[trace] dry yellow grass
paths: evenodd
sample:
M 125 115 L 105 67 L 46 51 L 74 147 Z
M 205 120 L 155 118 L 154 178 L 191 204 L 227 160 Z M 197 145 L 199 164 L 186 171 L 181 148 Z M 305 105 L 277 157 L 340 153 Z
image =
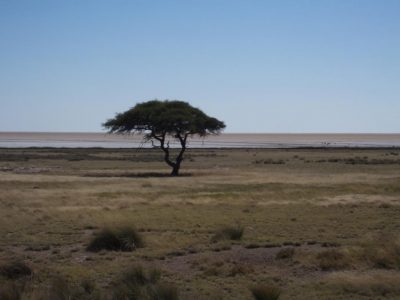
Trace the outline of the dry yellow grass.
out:
M 359 247 L 369 237 L 374 238 L 383 234 L 396 235 L 400 224 L 400 155 L 400 150 L 323 149 L 264 150 L 258 149 L 189 150 L 181 173 L 189 175 L 176 178 L 153 176 L 159 174 L 168 174 L 160 153 L 154 150 L 50 149 L 1 149 L 0 154 L 0 260 L 5 263 L 15 258 L 24 261 L 34 268 L 35 276 L 32 290 L 39 279 L 44 282 L 56 272 L 74 284 L 87 277 L 96 283 L 97 289 L 104 290 L 127 265 L 139 263 L 145 266 L 161 268 L 164 280 L 177 285 L 181 299 L 252 299 L 248 287 L 255 283 L 279 286 L 282 291 L 280 299 L 345 299 L 348 295 L 361 299 L 382 295 L 373 288 L 364 294 L 341 288 L 337 295 L 333 291 L 332 276 L 343 271 L 321 271 L 315 258 L 323 249 L 351 249 Z M 89 253 L 85 249 L 93 234 L 103 227 L 135 226 L 144 238 L 146 247 L 130 252 L 109 252 Z M 213 242 L 212 238 L 219 229 L 239 224 L 245 228 L 242 240 Z M 350 271 L 363 272 L 370 283 L 377 268 L 352 255 Z M 282 247 L 296 247 L 295 257 L 288 260 L 275 260 L 276 255 Z M 386 296 L 395 299 L 395 289 L 390 289 Z M 0 278 L 1 285 L 11 285 L 8 280 Z M 395 268 L 391 276 L 400 276 Z

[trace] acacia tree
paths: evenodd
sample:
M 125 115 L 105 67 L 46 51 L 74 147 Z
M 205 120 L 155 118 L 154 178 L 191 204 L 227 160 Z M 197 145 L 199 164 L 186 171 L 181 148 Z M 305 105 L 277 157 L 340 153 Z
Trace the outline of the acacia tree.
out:
M 116 114 L 114 118 L 108 120 L 102 125 L 112 133 L 143 133 L 146 141 L 156 142 L 164 153 L 164 160 L 172 169 L 171 176 L 178 176 L 184 153 L 187 148 L 187 138 L 198 135 L 203 137 L 212 134 L 219 134 L 225 127 L 225 123 L 207 115 L 199 109 L 192 106 L 186 102 L 176 100 L 172 101 L 167 100 L 163 101 L 155 100 L 151 101 L 140 103 L 125 112 Z M 171 158 L 169 139 L 171 138 L 177 140 L 180 146 L 180 150 L 175 158 Z

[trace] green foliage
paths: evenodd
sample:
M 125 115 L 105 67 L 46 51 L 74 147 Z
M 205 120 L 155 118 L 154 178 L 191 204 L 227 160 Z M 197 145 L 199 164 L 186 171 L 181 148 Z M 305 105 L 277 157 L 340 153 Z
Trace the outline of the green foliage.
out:
M 278 300 L 281 292 L 280 289 L 274 286 L 266 285 L 261 285 L 259 286 L 255 286 L 250 289 L 255 300 Z
M 215 118 L 208 116 L 198 108 L 195 108 L 186 102 L 176 100 L 172 101 L 167 100 L 163 101 L 153 100 L 144 103 L 140 103 L 126 112 L 117 114 L 115 118 L 107 120 L 103 125 L 109 132 L 126 133 L 136 132 L 143 133 L 146 140 L 152 142 L 157 141 L 158 145 L 164 153 L 164 160 L 172 169 L 171 176 L 175 176 L 179 175 L 179 171 L 187 143 L 187 137 L 195 135 L 205 136 L 211 134 L 218 134 L 225 128 L 225 124 Z M 181 148 L 178 155 L 173 160 L 170 156 L 168 136 L 178 140 Z
M 175 100 L 171 101 L 167 100 L 163 101 L 155 100 L 140 103 L 135 106 L 126 112 L 117 114 L 114 119 L 110 119 L 102 125 L 112 132 L 126 133 L 129 132 L 138 132 L 151 131 L 150 137 L 153 135 L 162 135 L 166 133 L 170 135 L 183 134 L 187 133 L 191 135 L 197 134 L 201 136 L 218 133 L 225 127 L 224 123 L 214 118 L 208 116 L 198 108 L 195 108 L 186 102 Z
M 103 250 L 116 251 L 132 251 L 136 249 L 144 246 L 144 242 L 142 237 L 134 228 L 124 227 L 113 229 L 106 228 L 99 232 L 92 240 L 87 247 L 87 251 L 96 252 Z

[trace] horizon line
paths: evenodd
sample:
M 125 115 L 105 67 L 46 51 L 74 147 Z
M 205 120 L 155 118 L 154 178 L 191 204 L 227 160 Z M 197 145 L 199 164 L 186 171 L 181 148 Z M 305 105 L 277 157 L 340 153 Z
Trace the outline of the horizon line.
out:
M 267 134 L 276 135 L 280 134 L 285 135 L 303 135 L 301 134 L 319 135 L 323 134 L 330 135 L 399 135 L 400 132 L 222 132 L 219 134 L 250 134 L 254 135 L 261 134 L 259 135 Z M 21 134 L 36 134 L 34 133 L 43 134 L 111 134 L 122 135 L 125 133 L 112 133 L 101 131 L 1 131 L 0 129 L 0 133 Z

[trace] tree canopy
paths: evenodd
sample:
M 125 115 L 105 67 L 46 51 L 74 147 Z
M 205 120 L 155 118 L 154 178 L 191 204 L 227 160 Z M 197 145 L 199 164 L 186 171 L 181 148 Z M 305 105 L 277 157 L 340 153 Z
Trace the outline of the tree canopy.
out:
M 166 100 L 162 101 L 158 100 L 152 100 L 145 102 L 136 104 L 134 107 L 122 113 L 118 113 L 115 117 L 107 121 L 102 125 L 112 133 L 132 133 L 134 132 L 143 133 L 146 140 L 157 141 L 160 143 L 160 147 L 165 153 L 164 159 L 173 169 L 171 175 L 178 175 L 180 165 L 183 159 L 183 154 L 186 149 L 187 143 L 187 138 L 194 135 L 205 136 L 212 134 L 219 134 L 225 127 L 224 122 L 209 116 L 199 109 L 192 106 L 187 102 L 176 100 Z M 181 149 L 178 155 L 174 161 L 170 159 L 170 155 L 168 137 L 171 137 L 179 141 Z

